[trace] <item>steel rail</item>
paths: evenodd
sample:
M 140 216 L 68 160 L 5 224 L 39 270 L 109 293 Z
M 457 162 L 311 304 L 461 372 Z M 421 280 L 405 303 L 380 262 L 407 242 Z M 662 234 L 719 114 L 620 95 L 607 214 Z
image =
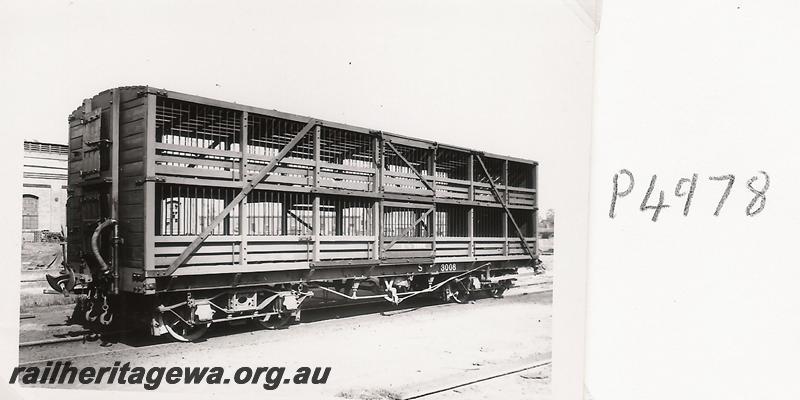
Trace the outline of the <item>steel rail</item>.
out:
M 426 390 L 422 392 L 418 392 L 408 396 L 403 396 L 401 400 L 411 400 L 421 398 L 446 391 L 473 384 L 513 374 L 532 369 L 543 367 L 552 363 L 551 359 L 539 361 L 533 364 L 511 370 L 498 373 L 474 379 L 464 382 L 440 388 Z
M 132 330 L 123 330 L 99 333 L 100 332 L 92 332 L 88 330 L 83 330 L 85 331 L 73 332 L 74 336 L 59 338 L 45 339 L 19 343 L 19 348 L 31 347 L 45 345 L 81 341 L 89 339 L 92 335 L 96 335 L 100 338 L 114 336 L 116 336 L 120 334 L 132 332 Z

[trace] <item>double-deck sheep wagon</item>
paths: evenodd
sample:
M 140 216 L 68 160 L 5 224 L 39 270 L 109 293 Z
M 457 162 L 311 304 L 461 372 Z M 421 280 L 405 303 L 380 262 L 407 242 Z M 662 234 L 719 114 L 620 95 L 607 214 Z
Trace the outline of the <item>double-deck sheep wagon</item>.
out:
M 69 160 L 66 244 L 62 275 L 47 277 L 52 287 L 60 292 L 86 295 L 75 312 L 85 320 L 107 326 L 120 319 L 133 320 L 156 336 L 167 333 L 179 341 L 200 339 L 211 323 L 254 320 L 272 329 L 299 318 L 303 302 L 316 292 L 348 299 L 381 298 L 396 304 L 419 294 L 436 294 L 446 301 L 462 302 L 477 289 L 498 297 L 513 284 L 519 267 L 538 267 L 536 235 L 537 189 L 537 162 L 501 156 L 375 130 L 142 86 L 110 89 L 86 100 L 69 117 Z

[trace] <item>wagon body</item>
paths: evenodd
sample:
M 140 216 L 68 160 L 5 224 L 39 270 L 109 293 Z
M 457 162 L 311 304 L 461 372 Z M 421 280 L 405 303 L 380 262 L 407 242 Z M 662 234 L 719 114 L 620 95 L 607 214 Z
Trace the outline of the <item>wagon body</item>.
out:
M 354 126 L 141 86 L 110 89 L 84 101 L 69 117 L 68 239 L 67 264 L 76 272 L 90 275 L 105 261 L 112 273 L 114 293 L 153 294 L 193 290 L 256 286 L 293 282 L 460 272 L 489 261 L 496 268 L 514 268 L 536 262 L 537 163 Z M 115 230 L 98 231 L 97 226 L 106 220 L 116 221 Z M 93 257 L 93 240 L 100 257 Z

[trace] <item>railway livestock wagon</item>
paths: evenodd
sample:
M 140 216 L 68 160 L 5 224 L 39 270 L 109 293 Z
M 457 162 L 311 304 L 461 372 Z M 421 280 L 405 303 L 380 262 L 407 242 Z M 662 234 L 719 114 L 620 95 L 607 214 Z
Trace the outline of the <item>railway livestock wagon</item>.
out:
M 141 86 L 110 89 L 86 100 L 69 117 L 69 163 L 66 238 L 64 272 L 47 280 L 57 291 L 87 295 L 75 313 L 93 323 L 108 325 L 119 319 L 134 320 L 155 335 L 168 333 L 178 340 L 199 339 L 211 323 L 251 319 L 273 328 L 299 318 L 302 303 L 316 291 L 349 299 L 382 298 L 396 304 L 419 294 L 432 293 L 448 301 L 463 302 L 472 291 L 482 290 L 496 297 L 513 284 L 519 267 L 539 268 L 536 249 L 537 163 L 344 124 Z

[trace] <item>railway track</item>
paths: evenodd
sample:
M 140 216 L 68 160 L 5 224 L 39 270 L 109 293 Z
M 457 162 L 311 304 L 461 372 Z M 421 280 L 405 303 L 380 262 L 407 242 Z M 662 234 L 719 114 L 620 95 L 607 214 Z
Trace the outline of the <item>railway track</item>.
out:
M 542 368 L 552 364 L 552 360 L 548 359 L 521 366 L 517 366 L 501 370 L 494 370 L 480 375 L 480 376 L 454 382 L 447 383 L 433 387 L 424 388 L 407 395 L 401 397 L 402 400 L 413 400 L 428 397 L 440 393 L 483 382 L 498 378 L 515 374 L 530 370 Z

